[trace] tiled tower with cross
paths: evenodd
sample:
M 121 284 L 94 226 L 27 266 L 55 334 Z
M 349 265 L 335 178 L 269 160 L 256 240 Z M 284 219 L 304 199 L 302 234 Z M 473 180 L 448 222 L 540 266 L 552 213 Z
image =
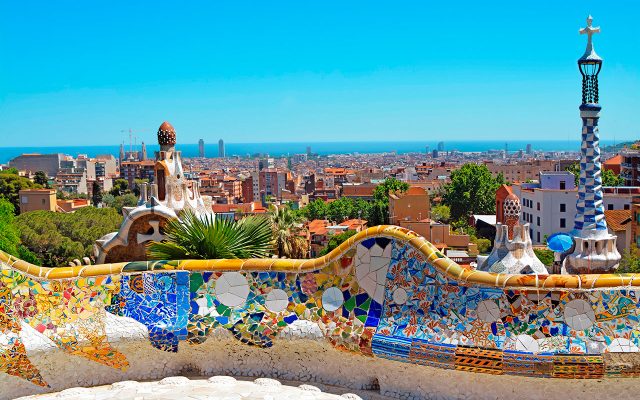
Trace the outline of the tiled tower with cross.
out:
M 616 247 L 616 237 L 608 232 L 604 213 L 599 138 L 598 123 L 601 108 L 599 104 L 598 81 L 598 75 L 602 67 L 602 59 L 596 54 L 593 44 L 593 35 L 600 32 L 600 27 L 592 27 L 592 18 L 590 15 L 587 19 L 587 26 L 580 30 L 580 34 L 586 34 L 588 39 L 585 54 L 577 61 L 582 77 L 582 103 L 579 109 L 582 122 L 582 137 L 579 184 L 576 216 L 572 234 L 575 241 L 575 247 L 573 253 L 566 257 L 563 263 L 562 271 L 569 274 L 582 273 L 601 273 L 614 271 L 618 266 L 621 257 Z

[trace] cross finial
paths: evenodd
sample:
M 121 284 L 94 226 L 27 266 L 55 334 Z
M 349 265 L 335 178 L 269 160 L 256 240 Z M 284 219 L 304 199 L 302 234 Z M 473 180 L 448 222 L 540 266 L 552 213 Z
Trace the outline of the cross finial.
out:
M 600 27 L 593 27 L 592 24 L 593 18 L 590 14 L 586 19 L 587 25 L 585 28 L 581 28 L 579 31 L 580 35 L 585 34 L 588 36 L 587 46 L 584 54 L 582 58 L 587 59 L 599 58 L 595 52 L 593 45 L 592 36 L 595 34 L 600 33 Z

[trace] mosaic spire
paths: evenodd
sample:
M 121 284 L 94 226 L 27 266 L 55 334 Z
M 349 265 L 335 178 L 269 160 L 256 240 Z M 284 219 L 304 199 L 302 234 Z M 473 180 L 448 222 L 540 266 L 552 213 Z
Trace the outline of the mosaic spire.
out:
M 574 227 L 572 234 L 574 241 L 573 252 L 563 260 L 562 273 L 569 274 L 602 273 L 611 272 L 617 269 L 621 258 L 616 246 L 617 237 L 608 232 L 604 211 L 598 124 L 601 108 L 599 104 L 598 75 L 602 66 L 602 60 L 595 52 L 593 44 L 593 35 L 600 32 L 600 28 L 591 26 L 593 19 L 590 15 L 587 19 L 587 26 L 580 30 L 580 34 L 586 34 L 588 39 L 585 52 L 578 60 L 579 69 L 582 76 L 582 103 L 579 108 L 582 121 L 582 135 L 579 183 L 578 195 Z
M 602 67 L 602 60 L 595 52 L 593 45 L 592 35 L 601 31 L 599 27 L 592 27 L 592 19 L 591 15 L 587 19 L 587 27 L 580 30 L 580 34 L 586 34 L 588 38 L 587 47 L 582 57 L 577 61 L 582 77 L 582 103 L 580 107 L 580 114 L 582 121 L 581 156 L 580 165 L 579 188 L 574 228 L 574 235 L 584 237 L 595 237 L 607 232 L 607 228 L 604 213 L 598 123 L 601 107 L 598 103 L 598 82 L 597 77 Z

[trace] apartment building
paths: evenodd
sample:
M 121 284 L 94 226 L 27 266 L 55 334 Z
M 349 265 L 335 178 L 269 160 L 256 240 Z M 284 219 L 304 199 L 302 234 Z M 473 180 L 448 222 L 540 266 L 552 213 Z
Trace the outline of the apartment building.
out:
M 640 150 L 636 149 L 625 149 L 620 152 L 622 158 L 620 166 L 620 173 L 621 177 L 625 180 L 625 186 L 640 186 Z
M 577 190 L 574 181 L 574 176 L 569 172 L 564 171 L 560 172 L 541 172 L 539 178 L 540 183 L 530 184 L 514 184 L 511 188 L 514 194 L 519 197 L 522 206 L 521 223 L 529 223 L 531 239 L 535 245 L 545 245 L 547 236 L 557 232 L 567 232 L 572 231 L 576 212 Z M 631 206 L 633 196 L 640 194 L 640 188 L 626 187 L 604 187 L 603 192 L 603 198 L 605 210 L 629 210 Z
M 49 154 L 37 154 L 23 154 L 9 161 L 9 167 L 15 168 L 20 171 L 24 171 L 28 174 L 34 174 L 39 171 L 43 171 L 51 178 L 55 177 L 61 167 L 62 160 L 65 160 L 65 156 L 61 153 Z

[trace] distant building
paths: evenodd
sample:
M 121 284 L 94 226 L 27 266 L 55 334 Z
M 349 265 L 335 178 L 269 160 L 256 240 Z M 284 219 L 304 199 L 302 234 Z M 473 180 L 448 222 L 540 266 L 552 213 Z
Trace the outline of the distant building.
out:
M 119 153 L 118 166 L 121 167 L 125 159 L 125 155 L 124 144 L 122 143 L 120 144 Z
M 250 174 L 250 176 L 244 178 L 241 183 L 242 201 L 244 203 L 253 203 L 255 198 L 254 196 L 253 185 L 253 178 Z
M 533 153 L 532 149 L 532 145 L 531 144 L 527 144 L 526 147 L 526 154 L 528 155 L 532 155 Z
M 632 241 L 632 210 L 628 209 L 624 210 L 606 210 L 604 211 L 609 233 L 617 237 L 616 244 L 619 253 L 622 254 L 629 249 L 630 249 Z
M 134 186 L 135 179 L 147 179 L 149 183 L 154 183 L 154 178 L 155 160 L 146 160 L 144 161 L 124 161 L 120 168 L 120 177 L 127 180 L 130 187 Z
M 54 154 L 23 154 L 9 161 L 9 166 L 17 169 L 20 171 L 24 171 L 29 174 L 34 174 L 38 171 L 44 171 L 48 177 L 55 177 L 62 164 L 65 159 L 64 155 L 60 153 L 56 153 Z
M 59 172 L 55 178 L 55 185 L 56 189 L 67 193 L 88 194 L 87 172 Z
M 540 172 L 551 171 L 556 170 L 557 161 L 551 160 L 536 160 L 526 161 L 511 163 L 504 162 L 498 163 L 491 161 L 485 163 L 485 164 L 494 177 L 501 173 L 507 182 L 525 182 L 537 179 Z
M 360 199 L 364 200 L 369 201 L 373 200 L 373 195 L 377 184 L 367 183 L 361 184 L 347 183 L 343 183 L 342 186 L 341 197 L 344 197 L 354 199 Z
M 218 143 L 218 157 L 220 158 L 224 158 L 225 156 L 225 150 L 224 143 L 223 139 L 220 139 Z
M 442 141 L 437 144 L 437 151 L 439 152 L 443 152 L 445 150 L 444 143 L 444 141 L 443 143 Z
M 39 210 L 56 211 L 56 189 L 28 189 L 19 191 L 20 209 L 20 213 L 22 213 Z
M 640 165 L 640 150 L 634 149 L 623 149 L 620 154 L 622 156 L 621 165 L 621 170 L 620 174 L 625 181 L 625 186 L 640 186 L 640 173 L 639 169 Z
M 576 201 L 578 194 L 573 175 L 567 171 L 560 172 L 540 172 L 539 183 L 531 183 L 515 184 L 511 186 L 514 194 L 519 197 L 522 207 L 521 224 L 530 223 L 530 235 L 534 245 L 544 244 L 547 236 L 557 232 L 568 232 L 572 230 L 576 213 Z M 603 200 L 605 210 L 627 210 L 631 208 L 632 197 L 640 195 L 640 188 L 634 187 L 603 187 Z
M 259 183 L 260 193 L 262 193 L 266 196 L 272 196 L 279 199 L 281 195 L 282 190 L 285 189 L 286 181 L 286 173 L 275 168 L 267 168 L 259 171 Z
M 389 216 L 390 224 L 399 226 L 401 221 L 418 221 L 430 218 L 430 199 L 427 191 L 420 187 L 412 186 L 404 193 L 389 193 Z
M 204 158 L 205 156 L 205 152 L 204 141 L 203 139 L 199 139 L 198 145 L 199 147 L 199 156 L 200 158 Z
M 608 170 L 612 171 L 615 175 L 620 175 L 621 171 L 621 163 L 623 162 L 623 158 L 622 155 L 617 155 L 608 159 L 602 163 L 602 167 L 604 170 Z
M 312 153 L 311 146 L 307 146 L 306 149 L 306 153 L 308 157 L 312 155 Z
M 439 151 L 435 149 L 432 152 L 432 158 L 438 158 L 439 156 Z

